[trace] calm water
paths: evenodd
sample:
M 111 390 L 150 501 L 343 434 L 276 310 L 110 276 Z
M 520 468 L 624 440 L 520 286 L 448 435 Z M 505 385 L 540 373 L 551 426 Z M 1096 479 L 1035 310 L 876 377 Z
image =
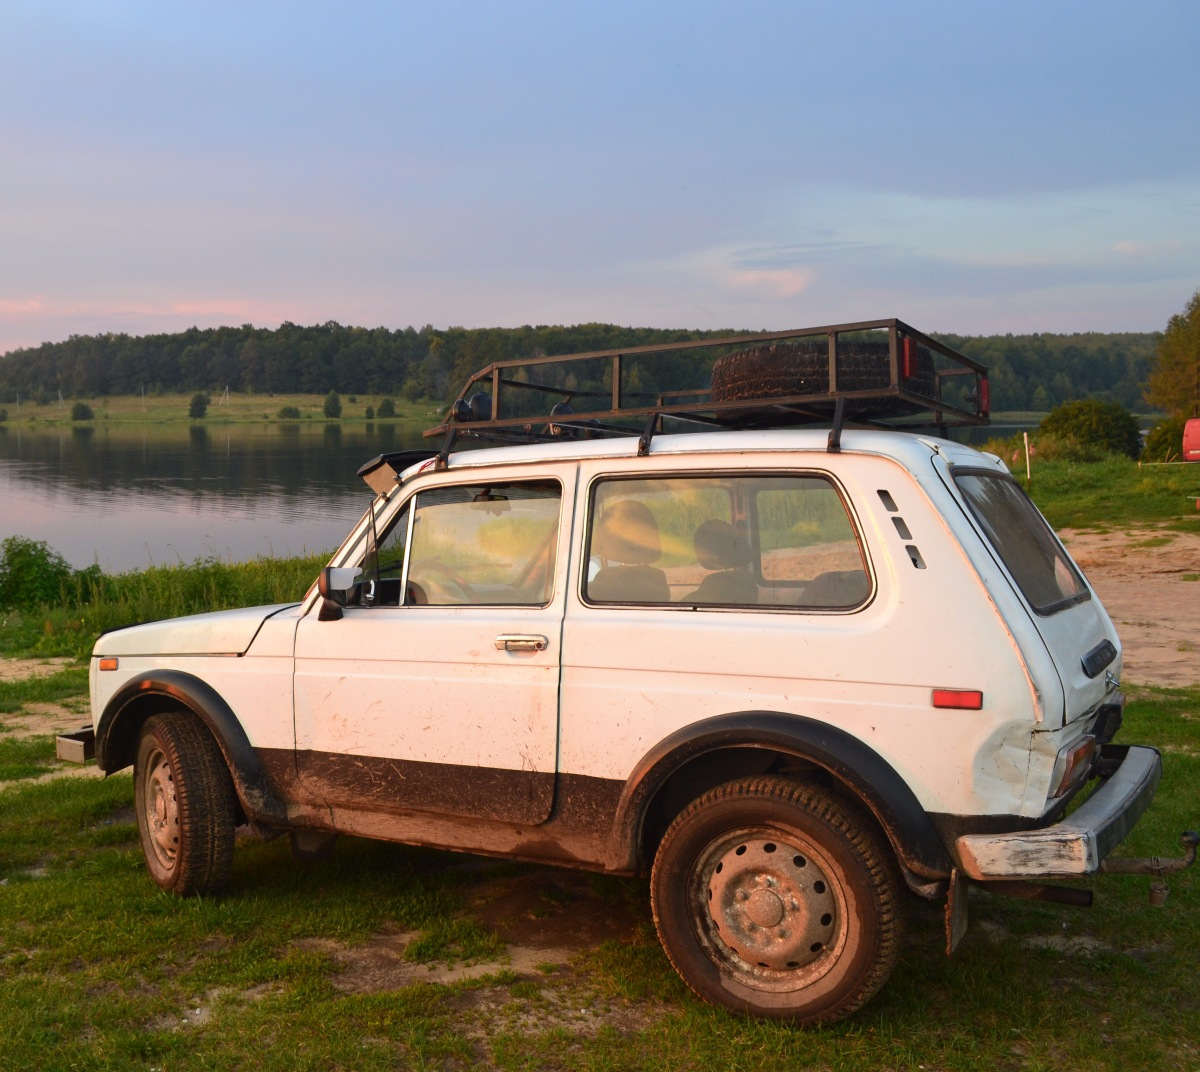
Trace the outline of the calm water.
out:
M 335 548 L 366 507 L 371 493 L 355 474 L 361 463 L 382 452 L 424 445 L 419 428 L 388 425 L 273 425 L 20 429 L 0 425 L 0 538 L 16 534 L 44 541 L 78 568 L 98 562 L 108 573 L 210 557 L 236 562 L 264 555 L 289 556 Z
M 416 425 L 305 423 L 289 425 L 71 427 L 34 430 L 0 425 L 0 538 L 16 534 L 44 541 L 79 568 L 98 562 L 108 573 L 210 557 L 239 562 L 262 555 L 289 556 L 335 548 L 365 508 L 371 494 L 355 474 L 361 463 L 382 452 L 428 445 Z M 980 442 L 990 434 L 1012 434 L 1013 428 L 970 429 L 970 439 Z

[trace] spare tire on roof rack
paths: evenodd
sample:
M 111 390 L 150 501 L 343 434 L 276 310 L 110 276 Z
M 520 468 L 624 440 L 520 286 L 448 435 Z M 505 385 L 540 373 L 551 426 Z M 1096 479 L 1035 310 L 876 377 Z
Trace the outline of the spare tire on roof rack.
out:
M 725 423 L 751 425 L 768 421 L 774 425 L 793 418 L 797 423 L 830 417 L 835 404 L 830 395 L 828 345 L 825 336 L 800 340 L 758 344 L 720 356 L 713 366 L 710 396 L 712 403 L 812 395 L 816 401 L 803 403 L 804 413 L 789 414 L 768 406 L 724 411 L 721 416 Z M 837 348 L 837 393 L 867 391 L 888 391 L 892 386 L 889 343 L 879 340 L 839 340 Z M 887 394 L 874 397 L 846 398 L 846 414 L 871 419 L 910 415 L 928 409 L 928 405 Z M 914 358 L 910 376 L 900 376 L 898 387 L 931 399 L 936 398 L 936 377 L 932 353 L 925 347 L 913 346 Z

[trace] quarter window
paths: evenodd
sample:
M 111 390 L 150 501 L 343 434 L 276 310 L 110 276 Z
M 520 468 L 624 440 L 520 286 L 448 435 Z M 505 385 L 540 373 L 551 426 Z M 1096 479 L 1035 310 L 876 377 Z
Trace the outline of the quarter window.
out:
M 593 491 L 585 595 L 588 602 L 599 603 L 847 609 L 863 604 L 869 595 L 870 583 L 861 545 L 842 498 L 831 481 L 820 475 L 751 474 L 735 476 L 684 476 L 649 480 L 612 480 L 600 482 Z

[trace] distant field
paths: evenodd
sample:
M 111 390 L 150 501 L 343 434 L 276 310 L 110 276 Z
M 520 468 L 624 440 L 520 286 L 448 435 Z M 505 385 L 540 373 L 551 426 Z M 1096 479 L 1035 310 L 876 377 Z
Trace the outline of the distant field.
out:
M 43 424 L 58 424 L 120 422 L 145 422 L 149 423 L 188 422 L 189 405 L 194 392 L 187 393 L 83 398 L 96 415 L 92 422 L 72 422 L 70 413 L 76 399 L 67 399 L 61 406 L 57 399 L 42 406 L 24 401 L 18 409 L 13 403 L 4 407 L 8 412 L 7 423 L 24 422 Z M 300 394 L 253 394 L 231 393 L 228 397 L 213 395 L 204 422 L 210 423 L 275 421 L 282 407 L 295 407 L 305 420 L 323 420 L 324 395 Z M 384 395 L 341 395 L 342 421 L 365 420 L 368 405 L 377 412 Z M 393 396 L 397 420 L 427 420 L 438 412 L 438 404 L 428 401 L 412 402 Z

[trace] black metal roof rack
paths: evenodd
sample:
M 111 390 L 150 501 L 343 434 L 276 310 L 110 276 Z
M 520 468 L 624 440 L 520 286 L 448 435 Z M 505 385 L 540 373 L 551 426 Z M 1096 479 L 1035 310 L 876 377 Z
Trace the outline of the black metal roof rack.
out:
M 987 368 L 894 318 L 874 321 L 560 355 L 542 355 L 497 361 L 471 376 L 441 423 L 423 434 L 450 444 L 465 437 L 504 442 L 533 442 L 578 437 L 639 436 L 639 453 L 647 452 L 654 433 L 665 431 L 790 427 L 807 424 L 830 424 L 829 450 L 839 450 L 842 426 L 911 429 L 987 424 L 989 410 Z

